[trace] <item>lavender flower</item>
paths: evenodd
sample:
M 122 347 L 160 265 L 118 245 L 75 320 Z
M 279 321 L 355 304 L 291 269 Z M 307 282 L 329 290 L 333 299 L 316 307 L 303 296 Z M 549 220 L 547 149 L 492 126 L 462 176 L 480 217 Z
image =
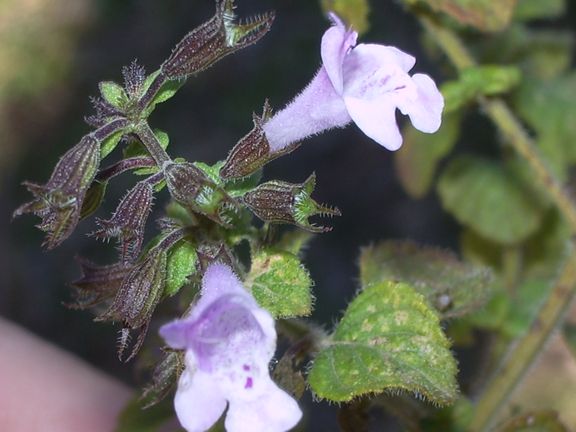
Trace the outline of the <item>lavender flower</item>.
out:
M 334 25 L 324 33 L 321 46 L 322 66 L 310 84 L 285 108 L 263 125 L 272 152 L 281 150 L 295 142 L 328 129 L 345 126 L 353 120 L 367 136 L 390 150 L 397 150 L 403 142 L 395 119 L 396 108 L 409 117 L 413 125 L 422 132 L 433 133 L 440 127 L 444 101 L 434 82 L 429 76 L 422 74 L 407 75 L 415 63 L 415 58 L 394 47 L 372 44 L 360 44 L 356 46 L 357 33 L 347 29 L 335 14 L 329 14 Z
M 295 426 L 301 416 L 301 411 L 294 400 L 271 380 L 268 365 L 275 351 L 276 337 L 273 319 L 268 312 L 260 308 L 228 266 L 219 263 L 210 265 L 206 271 L 203 280 L 201 297 L 187 318 L 164 325 L 159 331 L 170 347 L 177 349 L 186 349 L 185 369 L 180 378 L 175 398 L 175 409 L 181 424 L 189 432 L 207 430 L 216 422 L 229 404 L 225 424 L 227 431 L 243 431 L 264 432 L 285 431 Z

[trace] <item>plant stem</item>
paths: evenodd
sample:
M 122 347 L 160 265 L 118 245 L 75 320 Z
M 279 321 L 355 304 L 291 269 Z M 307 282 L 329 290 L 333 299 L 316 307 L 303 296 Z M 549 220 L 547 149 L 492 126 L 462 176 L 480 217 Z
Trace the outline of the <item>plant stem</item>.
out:
M 164 163 L 171 160 L 169 156 L 163 148 L 150 127 L 146 121 L 143 121 L 134 126 L 134 131 L 135 133 L 144 145 L 149 153 L 156 162 L 156 163 L 161 170 L 164 164 Z
M 565 263 L 560 276 L 552 289 L 529 330 L 508 353 L 501 365 L 479 400 L 469 430 L 476 432 L 488 430 L 495 421 L 500 410 L 544 346 L 553 330 L 562 322 L 564 314 L 576 294 L 576 250 L 573 245 L 571 253 Z M 539 151 L 535 143 L 527 134 L 519 121 L 503 101 L 497 98 L 490 99 L 482 97 L 478 99 L 485 112 L 497 126 L 500 132 L 514 149 L 532 168 L 535 180 L 539 183 L 571 227 L 572 234 L 576 234 L 576 206 Z M 434 18 L 428 15 L 421 15 L 423 25 L 434 37 L 436 41 L 458 71 L 475 66 L 476 62 L 462 42 L 454 32 L 441 26 Z
M 488 430 L 494 422 L 498 413 L 537 356 L 542 350 L 549 337 L 556 327 L 562 322 L 565 312 L 574 298 L 576 291 L 576 250 L 573 249 L 564 266 L 562 273 L 551 290 L 548 297 L 528 331 L 508 353 L 493 378 L 477 403 L 473 419 L 469 427 L 470 431 L 478 432 Z

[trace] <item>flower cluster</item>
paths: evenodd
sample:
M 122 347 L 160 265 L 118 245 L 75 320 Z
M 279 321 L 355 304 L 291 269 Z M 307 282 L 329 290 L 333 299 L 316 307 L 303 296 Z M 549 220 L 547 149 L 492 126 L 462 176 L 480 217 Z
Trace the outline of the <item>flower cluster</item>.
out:
M 246 431 L 263 432 L 285 431 L 293 427 L 300 420 L 301 412 L 294 400 L 271 380 L 268 365 L 275 351 L 276 337 L 273 319 L 267 311 L 259 307 L 254 299 L 245 289 L 229 267 L 223 264 L 211 264 L 204 274 L 200 299 L 186 318 L 165 325 L 159 330 L 169 346 L 175 349 L 186 350 L 185 369 L 180 378 L 174 404 L 177 415 L 183 427 L 189 432 L 207 430 L 217 421 L 229 404 L 225 423 L 227 431 L 236 432 Z

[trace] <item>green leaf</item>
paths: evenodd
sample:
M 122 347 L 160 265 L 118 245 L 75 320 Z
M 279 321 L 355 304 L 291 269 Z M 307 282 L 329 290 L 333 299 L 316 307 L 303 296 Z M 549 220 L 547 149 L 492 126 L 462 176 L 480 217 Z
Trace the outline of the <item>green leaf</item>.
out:
M 312 296 L 311 292 L 312 280 L 297 256 L 288 252 L 271 249 L 263 249 L 253 254 L 251 270 L 246 279 L 245 284 L 251 291 L 258 303 L 275 317 L 287 317 L 306 316 L 310 314 L 312 309 Z
M 524 21 L 536 19 L 550 18 L 554 18 L 564 14 L 566 9 L 566 4 L 565 0 L 548 0 L 544 1 L 540 0 L 519 0 L 514 15 L 514 19 L 520 21 Z
M 198 259 L 195 245 L 185 240 L 182 240 L 171 248 L 168 255 L 165 291 L 165 295 L 172 296 L 178 292 L 188 281 L 188 279 L 196 270 L 196 264 Z
M 525 82 L 518 93 L 515 105 L 521 117 L 533 127 L 537 134 L 537 142 L 543 154 L 561 178 L 566 180 L 568 168 L 576 163 L 576 122 L 574 122 L 574 112 L 576 108 L 576 73 L 572 73 L 553 80 L 530 80 Z
M 102 98 L 108 103 L 121 111 L 128 101 L 128 97 L 122 86 L 114 82 L 110 81 L 99 82 L 99 88 Z
M 168 100 L 174 96 L 181 87 L 185 84 L 186 80 L 184 79 L 174 80 L 166 81 L 160 88 L 155 96 L 149 104 L 147 108 L 144 113 L 144 117 L 149 116 L 154 109 L 157 104 L 164 102 Z M 142 95 L 146 92 L 154 80 L 159 74 L 161 70 L 157 70 L 146 78 L 143 86 Z
M 498 432 L 567 432 L 569 431 L 561 422 L 556 412 L 551 410 L 544 410 L 542 411 L 530 412 L 514 418 L 505 423 L 502 427 L 498 429 Z
M 103 159 L 111 153 L 116 147 L 120 141 L 125 132 L 124 130 L 119 130 L 105 139 L 103 141 L 101 145 L 100 157 Z
M 275 249 L 286 251 L 291 253 L 295 255 L 299 255 L 302 251 L 315 236 L 314 234 L 308 231 L 300 230 L 292 230 L 284 233 L 278 242 L 274 246 Z
M 481 95 L 492 96 L 508 92 L 512 88 L 520 82 L 521 76 L 519 69 L 511 66 L 485 65 L 464 69 L 457 80 L 448 82 L 442 85 L 441 89 L 445 99 L 445 113 L 450 113 L 458 110 Z
M 417 199 L 426 195 L 431 187 L 437 164 L 452 150 L 460 131 L 460 123 L 461 117 L 460 113 L 451 113 L 444 115 L 441 127 L 435 134 L 425 134 L 417 130 L 408 123 L 403 132 L 404 140 L 402 148 L 394 154 L 395 166 L 401 183 L 405 190 L 412 198 Z
M 492 273 L 488 268 L 464 263 L 449 251 L 427 246 L 419 246 L 412 242 L 394 241 L 386 241 L 370 247 L 362 249 L 360 260 L 360 275 L 362 286 L 368 286 L 372 284 L 387 281 L 397 281 L 407 283 L 426 297 L 427 301 L 439 311 L 444 318 L 461 316 L 484 305 L 488 300 L 492 292 L 494 280 Z
M 334 12 L 350 26 L 361 35 L 368 30 L 369 26 L 368 18 L 370 13 L 370 5 L 368 0 L 321 0 L 322 7 L 325 14 L 329 12 Z
M 99 180 L 94 180 L 85 195 L 84 201 L 82 202 L 82 206 L 80 218 L 84 219 L 88 217 L 94 213 L 100 206 L 103 201 L 105 193 L 107 186 L 107 182 L 97 181 Z
M 308 377 L 309 384 L 317 397 L 338 402 L 348 401 L 360 395 L 390 391 L 406 390 L 422 396 L 439 405 L 447 405 L 454 401 L 458 393 L 456 379 L 457 365 L 450 351 L 450 344 L 441 329 L 438 316 L 421 295 L 406 283 L 384 282 L 369 286 L 352 301 L 333 335 L 328 347 L 320 351 L 314 362 Z
M 487 239 L 502 244 L 513 245 L 523 241 L 540 227 L 546 206 L 536 191 L 519 179 L 516 171 L 509 166 L 505 166 L 480 157 L 462 156 L 451 161 L 440 177 L 437 187 L 443 207 L 464 225 L 470 227 Z
M 408 5 L 421 4 L 426 4 L 434 10 L 444 12 L 462 24 L 466 24 L 484 31 L 499 31 L 505 28 L 510 22 L 516 4 L 516 0 L 500 0 L 496 1 L 492 0 L 404 0 Z
M 175 417 L 172 400 L 166 399 L 155 405 L 147 409 L 143 409 L 143 405 L 138 396 L 130 400 L 120 414 L 118 420 L 118 424 L 115 430 L 117 432 L 159 432 L 164 429 L 166 423 Z

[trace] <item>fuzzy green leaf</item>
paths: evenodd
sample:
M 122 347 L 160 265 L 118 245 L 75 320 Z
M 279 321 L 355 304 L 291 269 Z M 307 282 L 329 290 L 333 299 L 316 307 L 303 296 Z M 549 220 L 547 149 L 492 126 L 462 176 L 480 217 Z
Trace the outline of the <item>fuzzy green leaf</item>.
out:
M 360 395 L 390 391 L 395 392 L 403 390 L 420 395 L 439 405 L 446 405 L 454 401 L 458 393 L 456 379 L 457 365 L 450 351 L 450 344 L 441 329 L 438 316 L 422 296 L 406 283 L 384 282 L 369 286 L 358 295 L 348 307 L 327 348 L 321 350 L 315 360 L 308 377 L 311 388 L 318 397 L 339 402 L 349 401 Z
M 196 270 L 197 257 L 196 246 L 185 240 L 182 240 L 172 247 L 168 255 L 166 279 L 165 291 L 165 295 L 172 296 L 177 293 L 188 280 L 188 277 L 192 275 Z
M 370 11 L 370 5 L 368 0 L 321 0 L 321 2 L 324 13 L 334 12 L 356 31 L 360 34 L 365 33 L 369 27 L 368 19 Z
M 564 14 L 566 7 L 566 0 L 548 0 L 544 1 L 540 0 L 519 0 L 514 15 L 514 19 L 520 21 L 524 21 L 536 19 L 550 18 L 554 18 Z
M 125 132 L 126 131 L 120 130 L 115 133 L 104 139 L 101 145 L 100 156 L 102 160 L 111 153 L 116 147 L 120 141 Z
M 576 123 L 573 118 L 576 107 L 576 72 L 553 80 L 540 81 L 534 80 L 527 81 L 520 90 L 516 102 L 516 106 L 520 114 L 535 130 L 537 134 L 537 142 L 544 155 L 560 177 L 566 178 L 568 168 L 576 163 Z
M 494 277 L 488 268 L 465 263 L 459 260 L 455 255 L 448 251 L 426 246 L 419 246 L 412 242 L 392 241 L 388 241 L 363 249 L 360 258 L 360 275 L 362 286 L 366 286 L 385 281 L 394 281 L 405 282 L 425 296 L 429 303 L 435 307 L 445 318 L 461 316 L 470 312 L 480 307 L 486 303 L 491 294 Z
M 105 193 L 107 186 L 107 182 L 95 180 L 90 186 L 85 196 L 82 206 L 80 218 L 83 219 L 88 217 L 94 213 L 100 206 L 103 201 Z
M 472 228 L 487 239 L 503 244 L 518 244 L 536 231 L 541 224 L 546 206 L 536 191 L 520 179 L 516 171 L 509 167 L 479 157 L 463 156 L 451 161 L 442 174 L 438 183 L 438 191 L 444 208 L 457 218 L 459 222 Z
M 162 86 L 158 91 L 155 96 L 149 104 L 144 114 L 145 117 L 149 116 L 154 109 L 157 104 L 164 102 L 168 100 L 174 96 L 181 87 L 185 84 L 186 80 L 184 79 L 178 79 L 176 80 L 172 80 L 165 82 Z M 160 70 L 157 70 L 146 78 L 143 86 L 142 93 L 143 95 L 146 92 L 154 80 L 160 72 Z
M 246 279 L 245 284 L 251 291 L 258 303 L 276 317 L 293 317 L 310 315 L 312 308 L 312 296 L 311 291 L 312 281 L 308 273 L 296 255 L 287 252 L 270 249 L 263 249 L 254 254 L 251 269 Z
M 498 31 L 504 29 L 510 22 L 516 4 L 516 0 L 501 0 L 497 1 L 491 0 L 403 0 L 409 5 L 425 3 L 434 10 L 444 12 L 462 24 L 466 24 L 484 31 Z
M 122 110 L 128 100 L 126 93 L 123 88 L 123 87 L 116 83 L 111 81 L 105 81 L 99 83 L 99 88 L 102 98 L 108 103 L 117 109 Z
M 401 183 L 405 190 L 412 198 L 417 199 L 427 194 L 432 184 L 437 165 L 441 159 L 447 155 L 453 147 L 459 134 L 461 116 L 457 113 L 451 113 L 444 116 L 441 127 L 435 134 L 426 134 L 419 131 L 409 124 L 403 130 L 404 142 L 402 148 L 394 154 L 395 166 Z

